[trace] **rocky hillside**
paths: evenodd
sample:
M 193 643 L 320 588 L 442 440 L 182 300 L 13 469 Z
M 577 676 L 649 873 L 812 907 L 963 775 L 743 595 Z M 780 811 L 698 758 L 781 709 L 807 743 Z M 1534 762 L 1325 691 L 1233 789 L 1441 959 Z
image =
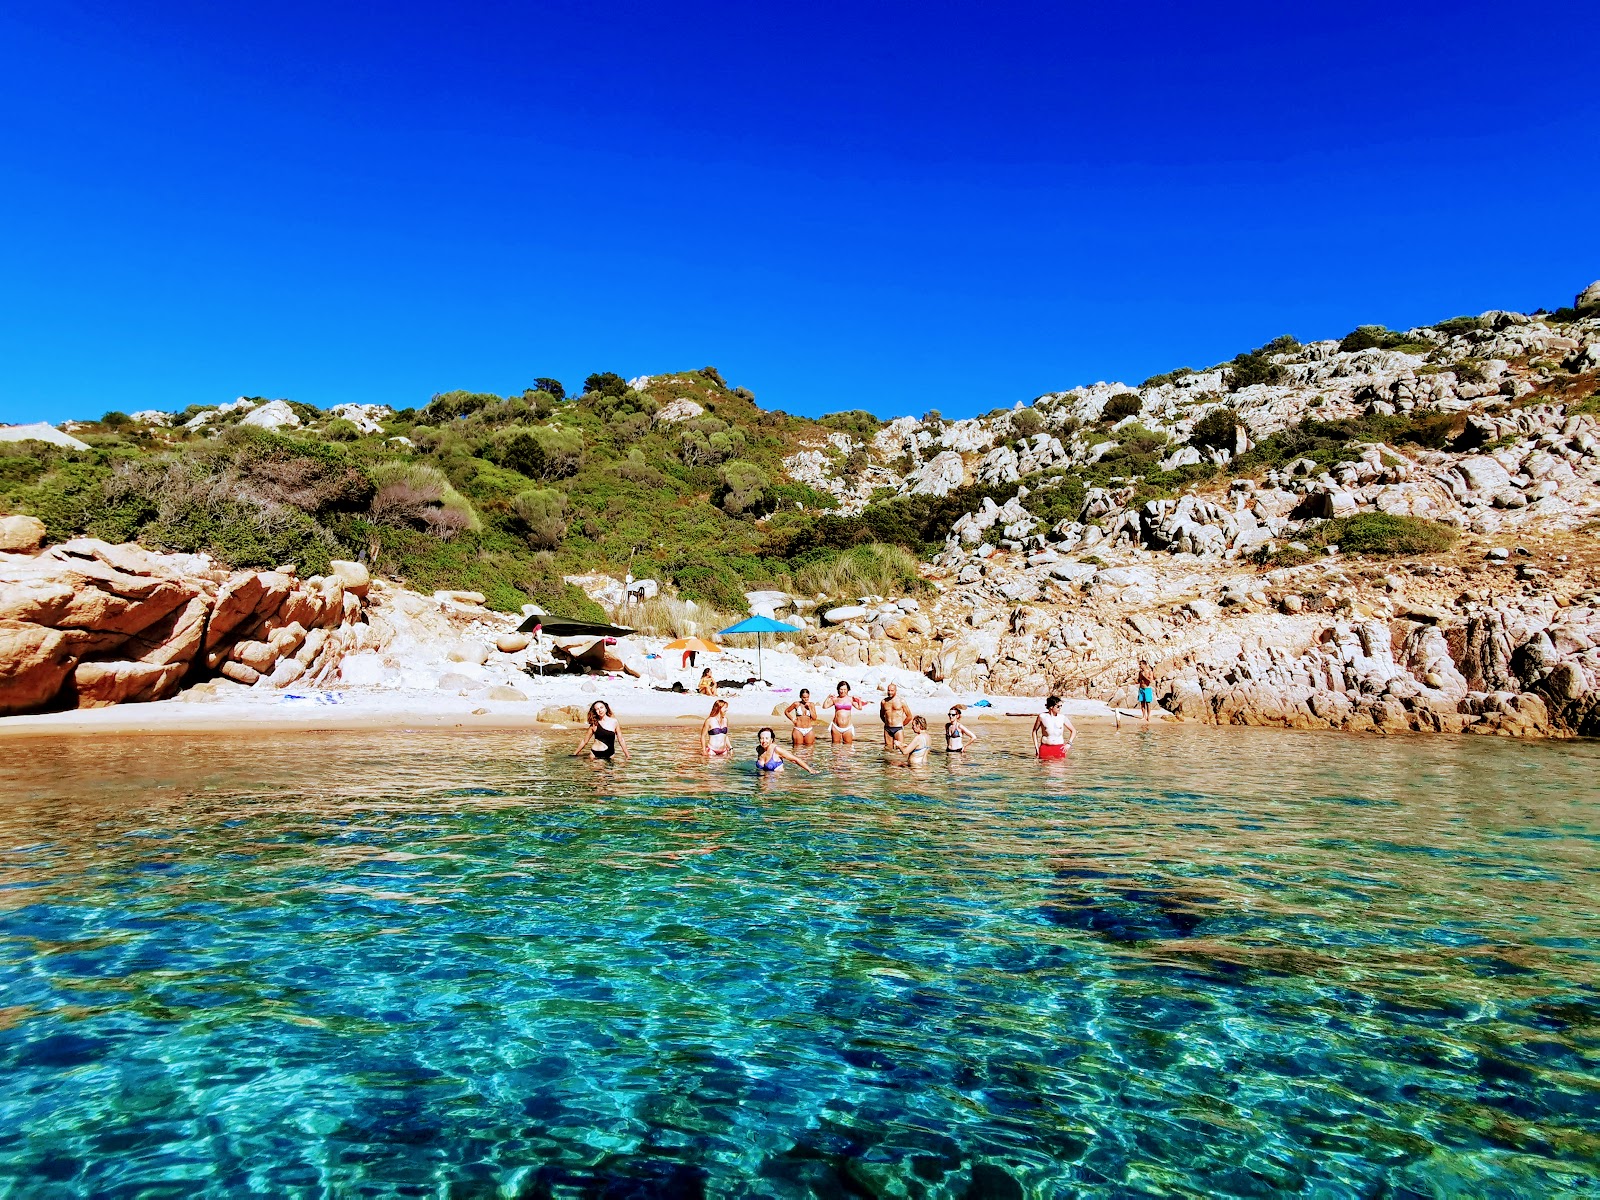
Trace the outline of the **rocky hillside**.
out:
M 1099 383 L 970 422 L 894 421 L 872 437 L 868 481 L 904 497 L 981 496 L 953 522 L 927 573 L 941 594 L 910 629 L 900 612 L 870 610 L 812 634 L 814 645 L 841 663 L 903 660 L 961 690 L 1086 693 L 1131 705 L 1137 659 L 1148 658 L 1162 678 L 1159 701 L 1170 713 L 1210 720 L 1341 728 L 1600 733 L 1600 576 L 1600 283 L 1553 317 L 1494 312 L 1400 333 L 1365 327 L 1341 341 L 1301 345 L 1287 338 L 1211 370 L 1175 372 L 1135 386 Z M 866 445 L 830 433 L 827 447 L 803 449 L 789 463 L 811 485 L 870 515 L 869 491 L 829 466 Z
M 885 422 L 855 409 L 814 421 L 766 411 L 711 369 L 630 380 L 595 374 L 571 400 L 553 379 L 514 397 L 447 392 L 418 410 L 251 401 L 178 413 L 116 414 L 61 430 L 0 429 L 0 500 L 60 541 L 83 535 L 209 557 L 219 594 L 242 568 L 328 580 L 343 556 L 383 577 L 378 588 L 473 589 L 505 613 L 529 604 L 593 617 L 617 606 L 628 573 L 662 594 L 647 623 L 656 633 L 701 632 L 716 609 L 786 611 L 807 625 L 803 648 L 821 670 L 899 669 L 956 691 L 1085 693 L 1127 703 L 1137 658 L 1153 661 L 1167 711 L 1201 719 L 1341 727 L 1600 733 L 1600 626 L 1595 615 L 1600 512 L 1600 282 L 1555 313 L 1491 312 L 1400 332 L 1363 326 L 1340 340 L 1301 344 L 1288 336 L 1204 370 L 1178 369 L 1138 384 L 1096 383 L 957 422 L 932 413 Z M 94 661 L 165 667 L 158 647 L 89 647 L 57 685 L 94 696 Z M 127 697 L 159 696 L 196 672 L 194 655 Z M 206 671 L 249 660 L 206 643 Z

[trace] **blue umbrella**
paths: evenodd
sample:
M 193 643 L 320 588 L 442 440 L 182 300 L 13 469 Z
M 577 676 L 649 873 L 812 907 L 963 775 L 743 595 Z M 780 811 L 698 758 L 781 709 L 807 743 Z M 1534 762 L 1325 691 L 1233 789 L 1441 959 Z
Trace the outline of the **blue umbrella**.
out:
M 768 617 L 758 615 L 752 616 L 725 629 L 718 631 L 720 636 L 739 634 L 756 634 L 758 649 L 758 674 L 764 679 L 761 654 L 761 634 L 765 632 L 781 633 L 786 632 L 801 632 L 800 628 L 780 622 Z

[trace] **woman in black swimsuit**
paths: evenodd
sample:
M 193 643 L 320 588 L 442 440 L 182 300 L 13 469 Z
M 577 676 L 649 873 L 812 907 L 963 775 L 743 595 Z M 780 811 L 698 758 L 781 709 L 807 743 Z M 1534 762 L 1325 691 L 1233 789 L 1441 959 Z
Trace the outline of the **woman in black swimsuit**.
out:
M 610 761 L 619 750 L 624 761 L 630 756 L 618 722 L 608 704 L 603 701 L 596 701 L 591 705 L 587 717 L 589 732 L 575 752 L 575 756 L 582 756 L 593 742 L 593 748 L 589 753 L 594 760 Z

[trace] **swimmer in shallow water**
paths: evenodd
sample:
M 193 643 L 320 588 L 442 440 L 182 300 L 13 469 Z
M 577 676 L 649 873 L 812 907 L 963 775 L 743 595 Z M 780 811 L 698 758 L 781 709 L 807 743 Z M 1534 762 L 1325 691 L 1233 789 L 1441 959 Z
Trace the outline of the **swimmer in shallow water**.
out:
M 852 712 L 861 705 L 850 693 L 850 684 L 841 680 L 837 685 L 836 694 L 824 700 L 821 708 L 833 710 L 830 725 L 831 741 L 836 744 L 853 744 L 854 734 Z
M 732 752 L 728 736 L 727 700 L 718 698 L 714 701 L 709 714 L 703 723 L 700 735 L 701 752 L 708 757 L 724 756 Z
M 1075 738 L 1076 731 L 1069 717 L 1061 711 L 1062 699 L 1053 695 L 1046 699 L 1045 711 L 1037 716 L 1031 732 L 1037 755 L 1041 760 L 1064 759 Z
M 926 719 L 920 716 L 914 716 L 910 721 L 912 736 L 908 742 L 903 745 L 896 739 L 896 748 L 901 750 L 905 757 L 905 765 L 910 766 L 926 765 L 930 744 L 930 739 L 927 729 Z
M 810 689 L 802 688 L 799 694 L 799 698 L 785 709 L 783 714 L 792 724 L 792 744 L 797 747 L 814 745 L 815 741 L 814 725 L 818 717 L 817 710 L 811 699 Z
M 962 706 L 956 705 L 949 711 L 945 732 L 947 743 L 947 753 L 955 754 L 964 752 L 968 742 L 974 743 L 980 740 L 977 734 L 962 723 Z
M 588 752 L 592 759 L 600 761 L 611 761 L 619 750 L 624 761 L 629 758 L 629 753 L 618 722 L 608 704 L 603 701 L 595 701 L 590 707 L 587 717 L 589 732 L 575 752 L 575 756 L 583 756 L 593 742 L 593 749 Z
M 776 774 L 782 770 L 785 762 L 792 763 L 800 767 L 809 774 L 814 773 L 812 768 L 796 756 L 782 749 L 776 744 L 774 730 L 769 727 L 763 727 L 758 733 L 758 750 L 756 761 L 759 772 Z

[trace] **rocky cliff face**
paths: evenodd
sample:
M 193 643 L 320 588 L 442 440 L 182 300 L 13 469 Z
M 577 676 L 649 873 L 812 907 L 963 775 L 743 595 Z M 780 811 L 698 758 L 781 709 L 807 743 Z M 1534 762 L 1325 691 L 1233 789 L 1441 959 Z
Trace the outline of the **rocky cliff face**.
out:
M 914 614 L 870 601 L 809 635 L 813 652 L 841 665 L 909 665 L 962 691 L 1091 694 L 1128 707 L 1138 659 L 1154 664 L 1161 706 L 1179 717 L 1209 721 L 1365 730 L 1433 730 L 1600 735 L 1600 404 L 1600 312 L 1588 316 L 1559 322 L 1499 311 L 1402 334 L 1407 349 L 1346 349 L 1327 341 L 1260 356 L 1259 368 L 1275 380 L 1234 389 L 1228 368 L 1178 374 L 1135 388 L 1108 382 L 1039 398 L 1031 407 L 964 422 L 891 421 L 870 444 L 838 444 L 836 452 L 871 451 L 871 465 L 851 482 L 828 474 L 842 455 L 818 450 L 805 463 L 811 485 L 831 490 L 849 512 L 877 487 L 941 496 L 968 484 L 1014 492 L 960 516 L 927 573 L 940 594 Z M 1402 417 L 1432 420 L 1441 445 L 1357 443 L 1332 462 L 1305 457 L 1226 474 L 1252 447 L 1305 422 Z M 1201 464 L 1214 476 L 1155 495 L 1137 474 L 1089 488 L 1073 516 L 1050 523 L 1035 515 L 1130 436 L 1166 442 L 1159 472 Z M 1461 536 L 1454 550 L 1364 560 L 1325 542 L 1330 520 L 1368 514 L 1424 518 Z
M 278 687 L 330 678 L 345 653 L 364 644 L 369 634 L 363 607 L 370 582 L 365 569 L 354 563 L 337 564 L 333 574 L 302 580 L 289 571 L 229 572 L 201 556 L 153 554 L 136 547 L 81 538 L 43 551 L 0 553 L 0 714 L 162 699 L 176 694 L 184 684 L 218 676 L 243 684 Z

